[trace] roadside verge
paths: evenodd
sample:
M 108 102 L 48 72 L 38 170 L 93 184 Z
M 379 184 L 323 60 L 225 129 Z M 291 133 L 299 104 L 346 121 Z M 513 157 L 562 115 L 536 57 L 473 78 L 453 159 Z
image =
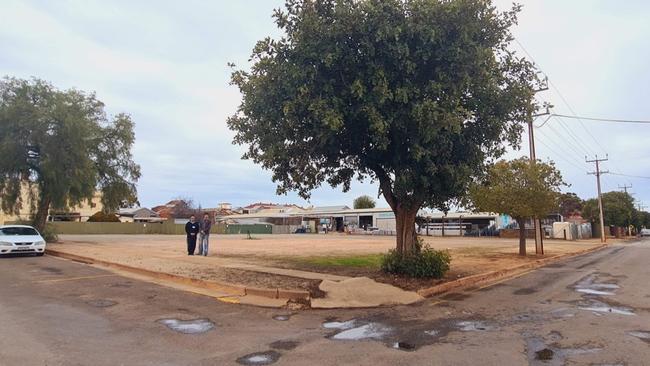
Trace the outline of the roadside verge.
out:
M 126 265 L 78 255 L 55 250 L 47 248 L 46 254 L 82 263 L 89 264 L 151 278 L 184 286 L 189 286 L 225 294 L 242 299 L 246 297 L 258 297 L 276 300 L 284 300 L 270 303 L 276 306 L 280 303 L 294 302 L 304 304 L 310 302 L 310 293 L 307 291 L 282 289 L 278 288 L 261 288 L 238 285 L 192 278 L 168 273 L 155 271 Z M 252 302 L 256 305 L 263 305 L 263 301 L 259 303 Z M 240 301 L 243 303 L 247 301 Z
M 603 249 L 611 245 L 609 244 L 603 244 L 596 247 L 594 247 L 577 252 L 558 255 L 546 258 L 541 258 L 531 262 L 495 271 L 468 276 L 453 281 L 447 282 L 427 288 L 418 290 L 417 293 L 423 297 L 430 297 L 454 290 L 460 290 L 475 286 L 486 285 L 495 281 L 509 278 L 530 270 L 536 269 L 557 261 L 590 253 Z

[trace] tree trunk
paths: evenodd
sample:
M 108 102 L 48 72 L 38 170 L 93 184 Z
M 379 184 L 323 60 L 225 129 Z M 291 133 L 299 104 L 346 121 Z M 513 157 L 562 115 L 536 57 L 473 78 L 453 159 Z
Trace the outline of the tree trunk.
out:
M 47 196 L 42 196 L 39 201 L 36 212 L 33 218 L 33 224 L 38 231 L 42 232 L 44 229 L 46 224 L 50 206 L 52 200 Z
M 519 226 L 519 255 L 522 256 L 526 256 L 526 235 L 525 220 L 522 218 L 517 218 L 516 220 Z
M 394 211 L 396 218 L 397 252 L 403 255 L 415 252 L 417 245 L 417 234 L 415 228 L 416 218 L 418 209 L 409 209 L 399 208 Z

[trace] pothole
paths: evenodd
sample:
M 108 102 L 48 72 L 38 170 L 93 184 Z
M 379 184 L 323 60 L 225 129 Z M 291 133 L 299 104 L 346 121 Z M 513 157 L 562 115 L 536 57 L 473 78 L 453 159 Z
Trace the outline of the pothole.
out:
M 565 365 L 568 358 L 572 356 L 595 353 L 602 351 L 602 348 L 576 347 L 578 348 L 564 348 L 557 345 L 556 338 L 559 333 L 554 334 L 550 334 L 554 339 L 554 343 L 549 346 L 543 338 L 539 337 L 530 337 L 526 338 L 526 346 L 528 359 L 530 365 L 547 365 L 556 366 Z
M 156 321 L 163 324 L 172 330 L 185 334 L 195 334 L 204 333 L 209 331 L 215 328 L 215 324 L 208 319 L 204 319 L 182 320 L 172 318 L 170 319 L 161 319 Z
M 589 295 L 602 296 L 611 296 L 615 295 L 613 291 L 620 288 L 619 284 L 613 283 L 613 280 L 606 280 L 602 282 L 595 282 L 601 280 L 601 277 L 604 277 L 604 274 L 595 273 L 586 276 L 581 279 L 576 283 L 572 287 L 578 292 Z
M 299 342 L 295 341 L 284 341 L 280 340 L 282 341 L 277 341 L 270 344 L 269 345 L 270 347 L 274 349 L 285 350 L 292 350 L 296 348 L 299 344 Z
M 456 323 L 458 330 L 466 332 L 477 331 L 485 331 L 494 330 L 495 328 L 496 327 L 492 326 L 480 321 L 460 321 Z
M 278 361 L 281 355 L 281 354 L 276 351 L 270 350 L 271 351 L 260 352 L 249 354 L 241 357 L 236 360 L 237 363 L 244 365 L 269 365 L 274 363 Z
M 628 307 L 622 306 L 616 306 L 594 299 L 588 299 L 579 303 L 579 309 L 587 311 L 591 311 L 595 313 L 608 314 L 615 314 L 619 315 L 632 316 L 637 315 L 634 313 L 634 309 Z
M 280 314 L 279 315 L 275 315 L 271 318 L 274 320 L 279 321 L 286 321 L 290 320 L 291 316 L 290 314 Z
M 343 330 L 331 336 L 331 339 L 338 340 L 353 340 L 376 339 L 382 339 L 386 336 L 393 332 L 392 328 L 379 323 L 369 323 L 360 326 Z
M 650 331 L 643 331 L 639 330 L 637 331 L 631 331 L 626 333 L 629 335 L 638 338 L 647 343 L 650 343 Z
M 97 300 L 92 300 L 85 302 L 88 304 L 95 307 L 104 308 L 113 306 L 117 304 L 117 302 L 115 301 L 103 299 L 99 299 Z
M 346 321 L 345 322 L 333 321 L 323 323 L 322 326 L 327 329 L 348 329 L 353 328 L 357 320 L 353 319 L 352 320 Z
M 396 349 L 406 351 L 414 351 L 416 350 L 416 346 L 413 344 L 406 342 L 396 342 L 393 344 L 393 348 Z

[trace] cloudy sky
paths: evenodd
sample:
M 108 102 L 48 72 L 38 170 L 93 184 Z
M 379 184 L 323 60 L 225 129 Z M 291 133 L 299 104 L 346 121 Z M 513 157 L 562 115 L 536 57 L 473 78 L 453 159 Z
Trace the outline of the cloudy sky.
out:
M 228 61 L 244 66 L 255 41 L 269 35 L 278 36 L 271 19 L 272 10 L 282 5 L 283 0 L 209 1 L 54 1 L 0 0 L 0 74 L 26 78 L 33 76 L 48 80 L 63 90 L 72 87 L 96 92 L 111 114 L 127 111 L 136 123 L 135 160 L 142 165 L 143 176 L 138 185 L 141 204 L 148 207 L 179 196 L 189 197 L 207 208 L 224 201 L 239 205 L 259 201 L 309 204 L 293 195 L 277 197 L 269 174 L 250 162 L 239 160 L 244 148 L 231 145 L 233 133 L 226 128 L 225 119 L 235 111 L 239 101 L 239 92 L 228 84 L 230 72 Z M 650 1 L 540 0 L 524 2 L 519 24 L 514 33 L 519 43 L 512 48 L 523 54 L 525 49 L 551 81 L 551 89 L 539 94 L 540 98 L 554 105 L 553 113 L 622 119 L 650 119 L 649 87 L 650 31 Z M 630 176 L 650 176 L 650 125 L 619 124 L 554 118 L 536 130 L 537 157 L 554 160 L 574 192 L 584 198 L 595 197 L 595 178 L 585 173 L 594 167 L 585 163 L 585 155 L 610 156 L 604 167 L 614 174 L 603 176 L 603 191 L 617 190 L 619 185 L 630 184 L 637 201 L 650 205 L 650 179 Z M 371 184 L 355 184 L 350 192 L 324 187 L 314 192 L 310 203 L 316 205 L 350 204 L 353 198 L 364 193 L 376 196 L 377 188 Z M 511 1 L 496 1 L 500 8 L 509 8 Z M 513 157 L 529 153 L 525 150 L 508 154 Z

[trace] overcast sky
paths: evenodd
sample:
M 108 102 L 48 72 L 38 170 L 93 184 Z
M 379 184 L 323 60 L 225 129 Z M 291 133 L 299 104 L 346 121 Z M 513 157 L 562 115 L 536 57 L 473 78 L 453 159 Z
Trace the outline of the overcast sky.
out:
M 0 0 L 0 74 L 26 78 L 33 76 L 48 80 L 63 90 L 73 87 L 97 93 L 110 114 L 128 112 L 136 124 L 135 160 L 141 165 L 143 175 L 138 185 L 140 201 L 145 206 L 154 206 L 179 196 L 190 197 L 205 207 L 214 207 L 219 201 L 242 205 L 258 201 L 309 204 L 293 195 L 277 197 L 269 173 L 250 162 L 239 160 L 244 148 L 231 145 L 233 133 L 226 128 L 225 119 L 236 110 L 240 96 L 235 87 L 229 86 L 229 61 L 244 67 L 255 41 L 277 33 L 271 18 L 272 10 L 282 5 L 283 0 L 209 1 L 52 1 Z M 650 1 L 540 0 L 522 2 L 524 7 L 514 34 L 556 88 L 539 94 L 540 98 L 553 104 L 555 113 L 609 118 L 650 119 L 648 60 L 650 56 Z M 586 121 L 553 119 L 536 131 L 538 158 L 554 160 L 571 186 L 567 189 L 587 199 L 596 195 L 595 178 L 585 173 L 594 167 L 585 163 L 585 155 L 610 156 L 604 167 L 613 173 L 650 177 L 650 125 L 617 124 Z M 351 204 L 352 199 L 361 194 L 377 195 L 377 187 L 371 184 L 355 184 L 350 192 L 324 187 L 314 192 L 310 203 L 316 205 Z M 650 206 L 650 180 L 611 174 L 603 177 L 603 191 L 617 190 L 619 185 L 630 184 L 637 200 Z M 527 148 L 508 155 L 513 157 L 528 154 Z M 511 1 L 496 1 L 500 8 L 510 7 Z M 517 43 L 512 48 L 524 53 Z M 387 206 L 382 198 L 378 206 Z

